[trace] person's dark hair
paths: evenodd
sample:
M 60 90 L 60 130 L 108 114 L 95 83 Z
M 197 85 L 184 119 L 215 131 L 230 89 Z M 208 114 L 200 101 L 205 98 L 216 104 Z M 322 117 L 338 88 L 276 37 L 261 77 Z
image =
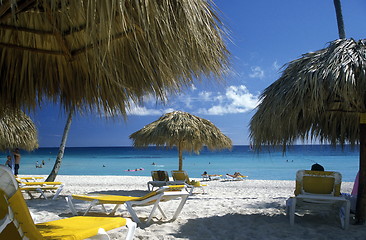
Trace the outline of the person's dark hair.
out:
M 324 167 L 321 165 L 317 163 L 315 164 L 313 164 L 311 168 L 312 171 L 324 171 Z

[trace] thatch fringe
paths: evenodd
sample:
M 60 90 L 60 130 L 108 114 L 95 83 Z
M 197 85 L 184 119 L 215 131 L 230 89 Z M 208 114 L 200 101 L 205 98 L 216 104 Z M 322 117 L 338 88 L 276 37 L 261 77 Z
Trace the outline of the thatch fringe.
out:
M 333 144 L 357 144 L 359 140 L 359 113 L 366 113 L 366 40 L 340 39 L 331 42 L 327 48 L 318 51 L 305 54 L 300 58 L 289 63 L 279 79 L 269 86 L 261 95 L 261 101 L 255 114 L 252 118 L 250 123 L 251 139 L 256 147 L 263 145 L 287 145 L 292 144 L 298 139 L 305 141 L 315 139 Z
M 0 150 L 3 151 L 10 149 L 18 148 L 30 151 L 38 147 L 38 135 L 37 130 L 32 120 L 25 114 L 21 110 L 15 111 L 8 110 L 2 110 L 0 116 Z
M 95 108 L 101 112 L 114 113 L 118 111 L 124 113 L 130 99 L 137 99 L 150 92 L 162 99 L 166 98 L 166 90 L 175 92 L 191 83 L 194 78 L 220 76 L 227 70 L 229 53 L 224 42 L 226 33 L 213 4 L 210 0 L 165 0 L 157 1 L 137 0 L 114 0 L 106 1 L 84 0 L 67 1 L 57 0 L 44 0 L 28 1 L 6 0 L 0 2 L 0 104 L 17 108 L 22 107 L 33 108 L 45 99 L 61 102 L 67 109 L 74 108 L 86 110 Z

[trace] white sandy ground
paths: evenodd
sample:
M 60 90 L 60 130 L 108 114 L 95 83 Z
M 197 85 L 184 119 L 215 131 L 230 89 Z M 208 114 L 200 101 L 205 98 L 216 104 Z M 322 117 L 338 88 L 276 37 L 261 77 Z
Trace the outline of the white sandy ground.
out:
M 285 214 L 285 202 L 287 198 L 293 195 L 295 181 L 244 180 L 227 182 L 221 181 L 208 181 L 207 194 L 201 194 L 200 189 L 195 189 L 195 194 L 189 198 L 177 220 L 173 222 L 169 221 L 178 203 L 178 199 L 161 204 L 168 218 L 162 220 L 160 213 L 150 226 L 136 229 L 135 239 L 159 240 L 164 239 L 188 239 L 192 240 L 211 239 L 282 239 L 366 239 L 366 226 L 353 225 L 346 231 L 341 229 L 337 213 L 314 215 L 296 216 L 294 226 L 290 226 L 288 219 Z M 56 200 L 46 200 L 42 199 L 26 200 L 31 212 L 36 223 L 54 220 L 71 216 L 70 211 L 63 196 L 71 194 L 101 193 L 131 195 L 140 196 L 148 192 L 146 183 L 152 178 L 148 177 L 114 176 L 58 176 L 56 180 L 64 182 L 65 186 L 61 196 Z M 110 232 L 111 239 L 124 239 L 127 230 L 122 228 L 120 232 L 114 231 Z M 138 216 L 144 218 L 148 216 L 151 207 L 139 207 L 137 211 Z M 350 192 L 354 183 L 343 182 L 342 187 L 342 192 Z M 116 214 L 126 217 L 130 216 L 122 205 Z M 74 200 L 77 208 L 85 210 L 87 204 L 83 202 Z M 94 211 L 100 211 L 100 207 L 96 207 Z

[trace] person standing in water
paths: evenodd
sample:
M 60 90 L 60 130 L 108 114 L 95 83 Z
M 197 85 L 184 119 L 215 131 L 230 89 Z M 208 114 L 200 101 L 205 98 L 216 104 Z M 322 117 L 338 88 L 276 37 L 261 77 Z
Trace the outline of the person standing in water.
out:
M 10 168 L 12 168 L 11 164 L 12 166 L 12 160 L 10 155 L 7 155 L 7 159 L 5 163 L 5 165 L 9 167 Z
M 13 152 L 15 162 L 14 171 L 14 175 L 17 176 L 18 174 L 18 172 L 20 165 L 21 156 L 20 152 L 18 148 L 16 148 Z

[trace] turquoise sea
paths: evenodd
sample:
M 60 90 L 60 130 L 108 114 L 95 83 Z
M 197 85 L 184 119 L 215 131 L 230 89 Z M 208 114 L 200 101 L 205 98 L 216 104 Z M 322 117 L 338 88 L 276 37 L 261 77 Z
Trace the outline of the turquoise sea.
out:
M 184 153 L 183 169 L 192 177 L 200 177 L 205 170 L 210 174 L 220 174 L 233 173 L 237 171 L 249 176 L 250 179 L 271 180 L 294 180 L 296 171 L 300 169 L 308 169 L 316 162 L 324 166 L 325 170 L 338 171 L 342 173 L 343 181 L 353 182 L 359 167 L 359 152 L 358 147 L 352 148 L 347 146 L 342 150 L 341 146 L 336 148 L 326 145 L 297 145 L 291 147 L 284 156 L 281 150 L 264 150 L 259 153 L 251 151 L 249 146 L 234 146 L 232 150 L 218 151 L 210 151 L 204 148 L 199 155 L 192 153 Z M 165 170 L 169 171 L 178 169 L 178 154 L 176 148 L 171 149 L 151 147 L 142 149 L 138 149 L 131 147 L 67 147 L 59 174 L 64 175 L 117 175 L 150 176 L 151 170 Z M 22 157 L 19 174 L 24 175 L 48 175 L 54 164 L 59 148 L 40 148 L 31 152 L 22 151 Z M 41 163 L 43 159 L 45 163 L 42 168 L 35 168 L 36 162 Z M 145 170 L 130 172 L 124 170 L 141 168 Z M 3 153 L 0 157 L 5 161 L 7 155 Z

